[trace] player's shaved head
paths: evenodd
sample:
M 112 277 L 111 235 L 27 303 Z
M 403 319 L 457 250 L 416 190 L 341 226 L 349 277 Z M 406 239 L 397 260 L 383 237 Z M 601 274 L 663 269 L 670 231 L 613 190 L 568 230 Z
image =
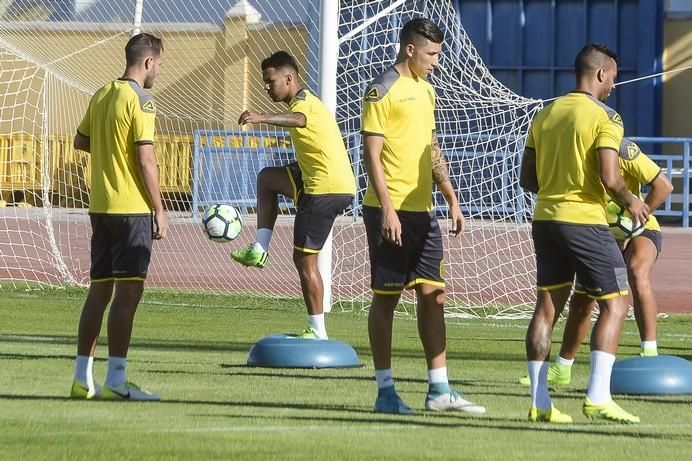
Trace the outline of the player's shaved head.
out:
M 261 64 L 261 68 L 263 71 L 269 68 L 288 70 L 297 75 L 299 71 L 296 59 L 286 51 L 280 50 L 263 60 Z
M 614 52 L 605 46 L 600 44 L 589 44 L 582 48 L 582 49 L 575 58 L 575 73 L 578 78 L 588 74 L 592 74 L 603 68 L 609 67 L 611 58 L 617 65 L 618 57 Z
M 426 18 L 415 18 L 404 25 L 400 34 L 400 48 L 403 49 L 409 44 L 420 45 L 421 41 L 426 40 L 426 39 L 434 43 L 442 43 L 444 40 L 444 34 L 434 22 Z

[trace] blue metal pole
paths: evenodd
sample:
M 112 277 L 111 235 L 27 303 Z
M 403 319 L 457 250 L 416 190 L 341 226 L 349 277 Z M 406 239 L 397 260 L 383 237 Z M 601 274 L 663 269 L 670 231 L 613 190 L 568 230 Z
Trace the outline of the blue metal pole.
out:
M 192 214 L 193 218 L 198 218 L 199 214 L 198 212 L 199 192 L 199 157 L 201 148 L 200 143 L 200 131 L 194 131 L 193 134 L 194 143 L 193 156 L 193 173 L 192 196 Z
M 689 228 L 689 215 L 690 211 L 689 206 L 690 173 L 690 141 L 683 144 L 683 201 L 682 199 L 683 212 L 682 216 L 683 220 L 682 224 L 684 228 Z

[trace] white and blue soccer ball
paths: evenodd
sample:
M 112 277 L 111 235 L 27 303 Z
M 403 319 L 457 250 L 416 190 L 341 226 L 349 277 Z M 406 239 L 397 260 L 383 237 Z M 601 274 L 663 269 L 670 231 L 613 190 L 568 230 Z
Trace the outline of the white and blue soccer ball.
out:
M 606 216 L 610 231 L 617 240 L 626 240 L 640 235 L 644 230 L 645 223 L 640 223 L 634 220 L 629 212 L 611 199 L 606 205 Z
M 209 239 L 215 242 L 222 243 L 230 242 L 238 237 L 242 229 L 242 217 L 236 208 L 230 205 L 222 204 L 216 204 L 208 207 L 202 218 L 202 222 L 205 232 Z

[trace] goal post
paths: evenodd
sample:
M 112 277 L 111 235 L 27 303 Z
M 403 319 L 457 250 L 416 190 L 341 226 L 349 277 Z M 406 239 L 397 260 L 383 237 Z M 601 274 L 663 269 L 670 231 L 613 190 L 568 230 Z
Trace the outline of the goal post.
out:
M 131 33 L 132 37 L 141 33 L 141 27 L 143 8 L 144 4 L 144 0 L 137 0 L 134 7 L 133 24 L 133 28 Z
M 320 0 L 320 13 L 318 70 L 319 86 L 318 93 L 320 98 L 332 114 L 336 114 L 336 95 L 338 52 L 339 8 L 339 2 L 331 0 Z M 331 313 L 332 303 L 332 294 L 331 290 L 333 265 L 332 257 L 333 231 L 330 231 L 327 239 L 317 258 L 318 268 L 322 278 L 324 290 L 323 304 L 324 312 Z M 332 172 L 338 175 L 339 172 Z
M 437 94 L 437 132 L 468 227 L 460 238 L 444 237 L 448 302 L 446 312 L 451 315 L 512 317 L 528 315 L 533 297 L 534 262 L 527 220 L 533 204 L 518 186 L 518 166 L 528 125 L 542 102 L 517 96 L 491 75 L 465 32 L 451 0 L 296 0 L 289 3 L 277 0 L 187 0 L 120 2 L 76 2 L 66 21 L 50 20 L 51 1 L 38 0 L 0 9 L 0 185 L 0 222 L 0 280 L 15 286 L 31 282 L 58 287 L 88 284 L 90 226 L 87 212 L 90 176 L 89 155 L 72 149 L 72 139 L 91 95 L 100 87 L 123 73 L 125 41 L 139 30 L 163 37 L 166 52 L 165 63 L 152 91 L 157 103 L 157 137 L 155 144 L 165 205 L 171 218 L 168 238 L 155 243 L 147 285 L 191 292 L 241 293 L 264 297 L 301 297 L 299 281 L 292 260 L 292 226 L 295 207 L 290 199 L 280 199 L 280 213 L 272 240 L 269 265 L 263 270 L 241 268 L 230 260 L 229 251 L 251 243 L 255 234 L 256 176 L 262 167 L 283 165 L 294 157 L 287 132 L 262 124 L 240 129 L 237 116 L 247 108 L 262 112 L 286 110 L 269 100 L 263 90 L 260 61 L 282 48 L 296 57 L 311 89 L 334 111 L 356 174 L 357 192 L 352 210 L 334 224 L 332 242 L 318 257 L 325 284 L 325 308 L 347 310 L 365 307 L 370 299 L 367 245 L 359 206 L 368 180 L 363 163 L 360 130 L 361 99 L 368 82 L 395 62 L 400 26 L 414 17 L 427 16 L 439 25 L 445 34 L 439 68 L 430 77 Z M 200 197 L 235 204 L 245 213 L 244 230 L 234 243 L 219 246 L 204 239 L 192 201 Z M 443 231 L 448 225 L 446 203 L 437 191 L 433 200 Z M 409 292 L 403 303 L 414 302 Z

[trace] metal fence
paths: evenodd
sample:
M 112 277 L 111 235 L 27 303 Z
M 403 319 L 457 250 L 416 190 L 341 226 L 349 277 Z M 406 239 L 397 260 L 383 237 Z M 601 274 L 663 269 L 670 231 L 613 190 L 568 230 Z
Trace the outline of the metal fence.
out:
M 288 132 L 282 131 L 247 131 L 201 130 L 193 132 L 192 213 L 197 216 L 200 210 L 214 203 L 228 203 L 247 211 L 256 207 L 256 177 L 261 169 L 268 166 L 278 166 L 296 160 Z M 518 179 L 523 139 L 514 137 L 485 135 L 474 136 L 441 135 L 439 139 L 450 166 L 452 179 L 465 212 L 484 217 L 504 218 L 520 223 L 530 218 L 531 209 L 530 198 L 519 188 Z M 689 227 L 690 149 L 692 138 L 632 137 L 649 157 L 658 164 L 671 181 L 682 186 L 682 191 L 669 196 L 655 214 L 659 216 L 679 218 L 683 227 Z M 353 132 L 344 138 L 361 193 L 355 197 L 352 209 L 355 218 L 359 215 L 365 181 L 364 167 L 361 157 L 361 135 Z M 433 203 L 442 215 L 447 207 L 441 194 L 436 193 Z M 289 209 L 292 203 L 288 200 L 281 205 Z

